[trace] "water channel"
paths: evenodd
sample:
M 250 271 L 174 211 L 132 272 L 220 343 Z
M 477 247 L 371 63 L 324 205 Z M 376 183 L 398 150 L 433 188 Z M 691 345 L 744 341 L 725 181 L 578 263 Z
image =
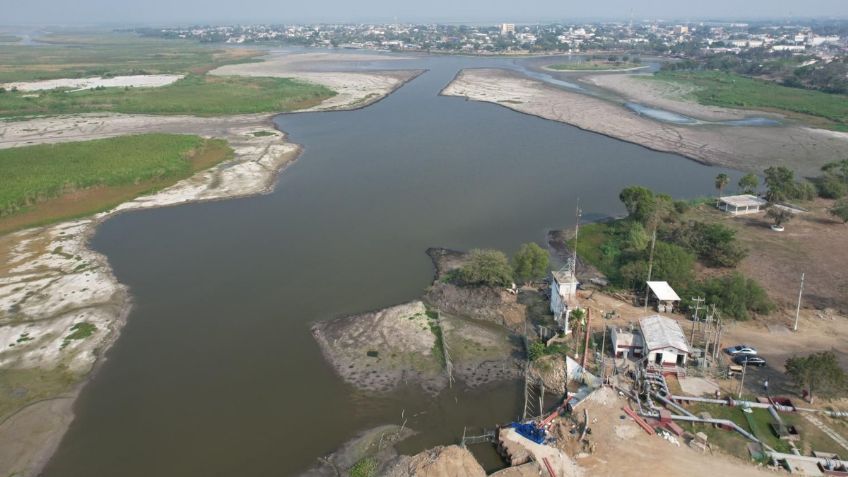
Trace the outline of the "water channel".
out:
M 464 429 L 509 422 L 520 413 L 521 389 L 511 382 L 470 390 L 460 386 L 435 398 L 410 388 L 386 395 L 364 395 L 342 383 L 324 361 L 308 330 L 311 322 L 408 301 L 419 296 L 432 279 L 434 271 L 424 250 L 433 245 L 460 249 L 490 247 L 512 252 L 523 242 L 544 242 L 546 230 L 571 226 L 578 196 L 588 218 L 622 214 L 618 193 L 625 186 L 639 184 L 682 198 L 712 194 L 715 174 L 727 171 L 735 181 L 739 173 L 711 167 L 489 104 L 437 95 L 462 68 L 515 65 L 513 60 L 426 56 L 391 67 L 428 69 L 385 100 L 356 111 L 280 115 L 275 122 L 292 140 L 305 146 L 302 156 L 282 174 L 274 192 L 264 196 L 143 211 L 115 216 L 100 227 L 91 245 L 108 257 L 119 280 L 130 287 L 135 305 L 118 342 L 109 350 L 105 364 L 83 391 L 76 406 L 77 417 L 45 472 L 45 476 L 187 476 L 292 475 L 304 470 L 361 430 L 381 424 L 401 422 L 401 413 L 419 434 L 404 444 L 406 453 L 456 441 Z M 498 465 L 489 454 L 479 451 L 487 467 Z

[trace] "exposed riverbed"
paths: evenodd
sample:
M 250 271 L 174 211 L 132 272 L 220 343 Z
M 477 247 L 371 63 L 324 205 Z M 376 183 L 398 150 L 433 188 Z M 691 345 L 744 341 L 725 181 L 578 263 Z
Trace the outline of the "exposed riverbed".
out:
M 617 215 L 624 210 L 616 198 L 621 187 L 640 183 L 680 198 L 713 193 L 713 178 L 720 172 L 738 174 L 488 104 L 437 95 L 464 68 L 503 64 L 511 60 L 445 57 L 393 62 L 392 68 L 429 70 L 383 101 L 356 111 L 278 115 L 277 126 L 305 149 L 297 162 L 288 167 L 271 195 L 135 212 L 114 217 L 101 225 L 91 245 L 108 259 L 118 280 L 129 287 L 135 305 L 120 339 L 107 354 L 107 362 L 80 395 L 73 424 L 45 472 L 47 476 L 102 475 L 145 476 L 165 472 L 170 475 L 289 475 L 304 470 L 361 430 L 383 424 L 400 424 L 403 416 L 418 434 L 402 443 L 402 450 L 412 452 L 437 444 L 454 442 L 463 430 L 511 420 L 520 412 L 521 391 L 515 381 L 468 390 L 455 386 L 434 398 L 414 388 L 374 394 L 358 391 L 338 378 L 309 334 L 313 322 L 404 303 L 419 297 L 433 278 L 433 267 L 424 250 L 434 245 L 455 248 L 495 247 L 512 252 L 523 242 L 544 240 L 546 230 L 571 226 L 575 201 L 579 196 L 586 215 Z

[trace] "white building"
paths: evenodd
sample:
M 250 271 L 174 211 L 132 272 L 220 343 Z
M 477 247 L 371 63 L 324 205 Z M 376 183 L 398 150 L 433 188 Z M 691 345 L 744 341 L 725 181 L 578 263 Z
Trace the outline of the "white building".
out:
M 551 293 L 551 310 L 554 315 L 556 323 L 564 330 L 565 334 L 569 334 L 568 318 L 571 311 L 577 308 L 577 302 L 576 291 L 578 282 L 575 275 L 573 260 L 569 259 L 568 263 L 560 270 L 552 272 Z
M 720 210 L 727 212 L 733 215 L 739 215 L 755 213 L 759 212 L 767 206 L 768 202 L 765 200 L 748 194 L 743 195 L 727 196 L 719 198 L 717 206 Z
M 644 342 L 641 333 L 637 330 L 629 330 L 616 327 L 611 328 L 611 341 L 613 345 L 613 355 L 617 358 L 625 358 L 629 357 L 638 358 L 642 357 L 644 352 Z
M 505 36 L 511 33 L 515 33 L 515 25 L 510 23 L 503 23 L 500 25 L 500 29 L 501 35 Z
M 644 351 L 648 365 L 656 365 L 664 368 L 684 367 L 691 351 L 683 331 L 675 320 L 658 315 L 654 315 L 640 319 L 640 327 L 644 343 Z

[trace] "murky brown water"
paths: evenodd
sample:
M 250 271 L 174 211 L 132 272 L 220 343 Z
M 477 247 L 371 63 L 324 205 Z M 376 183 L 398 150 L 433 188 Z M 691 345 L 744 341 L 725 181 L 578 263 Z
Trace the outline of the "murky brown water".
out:
M 402 411 L 419 434 L 403 446 L 409 452 L 456 440 L 464 429 L 509 422 L 521 412 L 521 393 L 516 382 L 474 390 L 453 389 L 435 399 L 411 389 L 384 396 L 362 395 L 340 382 L 324 362 L 308 331 L 310 322 L 407 301 L 420 295 L 434 274 L 425 249 L 433 245 L 456 248 L 493 247 L 512 252 L 523 242 L 544 240 L 546 229 L 571 226 L 575 200 L 579 196 L 587 219 L 624 212 L 617 198 L 620 188 L 639 183 L 682 198 L 710 194 L 717 169 L 492 105 L 436 96 L 460 68 L 496 64 L 507 61 L 460 58 L 429 58 L 412 62 L 430 70 L 379 104 L 359 111 L 286 115 L 277 118 L 279 126 L 306 149 L 298 162 L 284 172 L 273 195 L 128 213 L 102 224 L 92 244 L 108 256 L 120 281 L 129 285 L 136 303 L 118 343 L 107 353 L 108 361 L 79 397 L 76 420 L 44 474 L 48 476 L 200 476 L 291 475 L 303 470 L 361 430 L 380 424 L 400 423 Z

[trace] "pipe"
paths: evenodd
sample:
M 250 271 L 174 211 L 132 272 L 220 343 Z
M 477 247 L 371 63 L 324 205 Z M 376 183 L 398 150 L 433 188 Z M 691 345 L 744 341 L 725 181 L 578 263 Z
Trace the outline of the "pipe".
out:
M 689 411 L 673 402 L 658 394 L 655 394 L 656 397 L 667 406 L 671 407 L 681 413 L 688 416 L 693 417 L 697 417 Z
M 774 452 L 774 449 L 773 449 L 748 432 L 743 429 L 734 422 L 729 420 L 719 419 L 705 419 L 694 417 L 673 415 L 670 417 L 674 420 L 680 420 L 689 422 L 693 422 L 713 424 L 721 425 L 732 429 L 739 433 L 751 441 L 761 444 L 767 451 Z

